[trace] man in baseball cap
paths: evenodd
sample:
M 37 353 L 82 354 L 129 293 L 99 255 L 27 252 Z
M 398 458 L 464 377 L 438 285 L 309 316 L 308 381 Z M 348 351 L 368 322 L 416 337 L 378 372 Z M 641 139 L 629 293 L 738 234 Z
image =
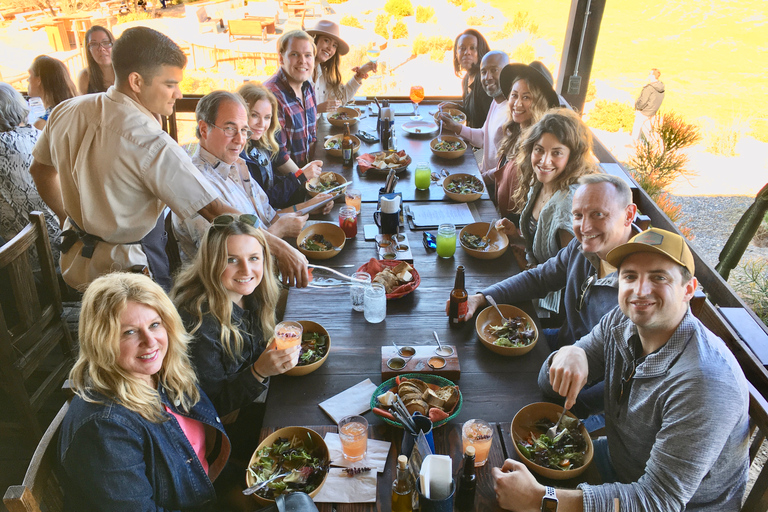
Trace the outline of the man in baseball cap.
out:
M 580 390 L 587 384 L 605 378 L 606 435 L 594 442 L 595 461 L 605 484 L 598 486 L 580 484 L 577 490 L 553 489 L 539 485 L 522 464 L 508 459 L 501 469 L 494 468 L 495 488 L 502 508 L 513 510 L 546 510 L 612 510 L 615 497 L 620 499 L 622 509 L 653 510 L 739 511 L 747 480 L 748 386 L 740 366 L 728 348 L 693 315 L 688 306 L 697 285 L 693 257 L 684 239 L 678 234 L 652 227 L 609 252 L 606 260 L 619 270 L 619 307 L 606 314 L 594 329 L 574 345 L 562 347 L 546 361 L 539 375 L 539 384 L 565 397 L 568 409 L 573 405 Z

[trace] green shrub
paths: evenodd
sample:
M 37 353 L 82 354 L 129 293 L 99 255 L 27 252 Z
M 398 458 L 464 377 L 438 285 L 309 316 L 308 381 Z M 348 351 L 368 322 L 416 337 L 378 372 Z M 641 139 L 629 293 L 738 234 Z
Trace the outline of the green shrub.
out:
M 340 21 L 340 25 L 342 25 L 359 28 L 364 28 L 361 23 L 360 23 L 356 17 L 349 15 L 343 17 Z
M 536 59 L 536 53 L 534 48 L 529 42 L 524 42 L 517 47 L 513 52 L 511 57 L 513 62 L 530 63 Z
M 405 23 L 398 21 L 395 25 L 392 30 L 392 39 L 404 39 L 408 37 L 408 29 Z
M 763 323 L 768 324 L 768 263 L 764 260 L 749 260 L 738 267 L 739 271 L 734 273 L 730 282 L 734 289 L 750 307 L 761 319 Z
M 485 21 L 485 17 L 483 16 L 469 16 L 466 22 L 468 26 L 483 26 Z
M 621 128 L 625 131 L 631 131 L 634 121 L 634 108 L 629 104 L 616 101 L 598 100 L 589 114 L 589 118 L 587 122 L 588 126 L 612 132 L 618 132 Z
M 434 16 L 435 12 L 433 7 L 429 6 L 417 6 L 415 11 L 416 21 L 419 23 L 426 23 L 430 21 Z
M 412 4 L 410 0 L 388 0 L 383 9 L 390 14 L 399 17 L 410 16 L 414 14 L 414 9 Z
M 664 149 L 668 152 L 679 150 L 694 145 L 702 139 L 700 127 L 686 122 L 682 116 L 672 111 L 668 111 L 657 115 L 652 124 L 652 131 L 657 134 L 663 144 Z
M 341 4 L 346 2 L 349 0 L 327 0 L 329 4 Z
M 122 15 L 118 15 L 118 23 L 126 23 L 134 21 L 154 19 L 153 18 L 150 12 L 139 11 L 137 12 L 133 12 Z
M 386 40 L 389 40 L 389 35 L 387 25 L 391 17 L 391 14 L 378 14 L 376 18 L 374 32 L 382 37 Z
M 749 134 L 754 138 L 759 141 L 768 143 L 768 119 L 753 119 L 750 123 L 750 130 Z
M 449 0 L 452 4 L 458 7 L 461 7 L 462 11 L 466 11 L 471 8 L 476 6 L 476 4 L 474 0 Z
M 585 102 L 590 102 L 594 100 L 596 96 L 596 87 L 594 79 L 590 79 L 588 83 L 587 90 L 585 98 Z
M 509 20 L 505 25 L 503 31 L 508 34 L 525 31 L 533 35 L 538 34 L 538 25 L 530 17 L 529 13 L 525 11 L 517 11 L 510 22 Z
M 453 49 L 453 40 L 448 37 L 442 36 L 432 36 L 427 38 L 420 34 L 416 36 L 413 42 L 412 51 L 414 55 L 431 54 L 436 51 L 442 54 Z

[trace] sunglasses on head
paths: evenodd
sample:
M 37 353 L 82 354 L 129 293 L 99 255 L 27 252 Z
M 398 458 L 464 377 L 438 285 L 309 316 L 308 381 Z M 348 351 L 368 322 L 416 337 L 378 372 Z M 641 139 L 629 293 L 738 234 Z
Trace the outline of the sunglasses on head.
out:
M 259 220 L 257 216 L 252 214 L 244 214 L 237 216 L 229 214 L 225 214 L 217 217 L 213 220 L 212 225 L 213 229 L 221 229 L 226 227 L 237 221 L 247 224 L 254 227 L 259 227 Z

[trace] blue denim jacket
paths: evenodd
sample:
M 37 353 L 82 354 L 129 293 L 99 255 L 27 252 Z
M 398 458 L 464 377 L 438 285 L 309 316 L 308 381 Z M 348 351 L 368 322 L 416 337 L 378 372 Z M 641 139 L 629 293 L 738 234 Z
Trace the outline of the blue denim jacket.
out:
M 188 414 L 174 407 L 161 385 L 159 390 L 162 402 L 173 411 L 199 421 L 205 425 L 207 457 L 210 473 L 206 474 L 190 443 L 177 422 L 170 414 L 163 423 L 154 423 L 106 397 L 95 395 L 102 403 L 87 402 L 78 396 L 74 398 L 62 424 L 59 440 L 59 457 L 63 468 L 62 483 L 65 499 L 65 511 L 125 511 L 216 510 L 216 494 L 212 483 L 222 470 L 229 456 L 231 444 L 209 399 L 201 392 L 201 399 Z

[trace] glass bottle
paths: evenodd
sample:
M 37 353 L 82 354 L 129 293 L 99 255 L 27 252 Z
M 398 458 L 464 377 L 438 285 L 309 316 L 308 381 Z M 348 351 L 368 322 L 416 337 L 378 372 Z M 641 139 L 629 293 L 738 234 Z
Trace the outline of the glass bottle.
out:
M 343 136 L 341 146 L 342 148 L 343 166 L 347 168 L 352 167 L 353 163 L 354 144 L 350 134 L 349 123 L 345 123 L 345 132 Z
M 467 306 L 468 295 L 465 288 L 465 278 L 464 267 L 461 265 L 457 267 L 454 288 L 450 293 L 449 312 L 449 321 L 451 326 L 455 326 L 463 324 L 466 320 Z
M 392 504 L 391 508 L 392 512 L 413 512 L 413 498 L 415 486 L 408 468 L 407 459 L 406 455 L 399 455 L 397 462 L 397 466 L 396 479 L 393 483 L 392 488 Z
M 474 505 L 476 486 L 475 457 L 475 447 L 470 445 L 465 450 L 463 462 L 463 469 L 460 477 L 457 478 L 458 482 L 458 486 L 456 494 L 455 509 L 461 512 L 474 510 Z

